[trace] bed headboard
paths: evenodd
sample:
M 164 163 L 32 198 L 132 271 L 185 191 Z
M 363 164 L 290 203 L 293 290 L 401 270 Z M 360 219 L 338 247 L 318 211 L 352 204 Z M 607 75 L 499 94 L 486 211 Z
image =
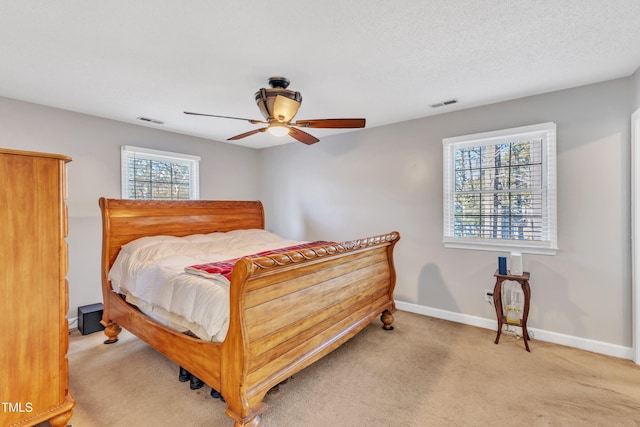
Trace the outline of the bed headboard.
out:
M 108 272 L 122 246 L 131 241 L 144 236 L 163 235 L 183 236 L 193 234 L 204 234 L 218 231 L 223 232 L 239 229 L 264 228 L 264 213 L 261 201 L 161 201 L 110 199 L 99 198 L 99 204 L 102 212 L 103 232 L 102 253 L 103 268 Z

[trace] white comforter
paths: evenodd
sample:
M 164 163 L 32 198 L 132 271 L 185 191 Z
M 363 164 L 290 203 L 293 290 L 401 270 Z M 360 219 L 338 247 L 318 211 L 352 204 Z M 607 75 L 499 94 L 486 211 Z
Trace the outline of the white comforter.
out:
M 193 265 L 227 260 L 264 251 L 300 244 L 302 242 L 284 239 L 265 230 L 253 229 L 184 237 L 162 236 L 145 237 L 131 242 L 122 248 L 109 273 L 109 277 L 114 290 L 127 296 L 127 300 L 139 306 L 145 313 L 176 329 L 190 330 L 202 338 L 219 342 L 223 341 L 228 329 L 229 307 L 229 281 L 223 276 L 208 278 L 186 273 L 185 267 Z

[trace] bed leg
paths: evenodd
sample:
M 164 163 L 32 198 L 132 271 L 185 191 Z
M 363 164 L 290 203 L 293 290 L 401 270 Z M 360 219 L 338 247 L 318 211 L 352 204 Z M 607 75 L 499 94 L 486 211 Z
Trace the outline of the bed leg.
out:
M 105 327 L 104 334 L 109 338 L 103 342 L 105 343 L 103 344 L 112 344 L 118 341 L 118 336 L 119 334 L 122 330 L 120 326 L 116 323 L 111 321 L 109 321 L 107 325 Z
M 234 427 L 259 427 L 261 424 L 261 414 L 267 409 L 267 405 L 262 402 L 260 402 L 252 408 L 247 410 L 247 408 L 242 408 L 246 414 L 246 416 L 241 415 L 242 412 L 237 412 L 232 409 L 234 405 L 233 402 L 227 401 L 227 408 L 225 412 L 230 418 L 234 420 Z
M 388 330 L 394 330 L 394 328 L 392 325 L 394 318 L 390 311 L 386 310 L 382 313 L 381 317 L 381 321 L 383 324 L 383 329 Z
M 234 427 L 259 427 L 261 424 L 261 418 L 260 414 L 254 415 L 243 419 L 237 416 L 228 409 L 227 408 L 226 414 L 234 420 Z

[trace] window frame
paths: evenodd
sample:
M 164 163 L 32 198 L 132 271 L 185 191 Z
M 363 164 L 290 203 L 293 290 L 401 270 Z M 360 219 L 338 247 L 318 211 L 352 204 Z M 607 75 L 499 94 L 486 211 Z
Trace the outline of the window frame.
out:
M 443 245 L 448 248 L 452 248 L 534 254 L 555 255 L 558 249 L 557 242 L 557 164 L 556 141 L 556 125 L 553 121 L 539 124 L 453 137 L 443 138 Z M 542 190 L 543 240 L 537 241 L 460 237 L 454 237 L 455 213 L 455 150 L 464 147 L 477 147 L 496 144 L 507 141 L 512 142 L 520 141 L 542 137 Z
M 134 200 L 129 197 L 129 164 L 128 160 L 133 157 L 151 160 L 174 163 L 188 166 L 190 170 L 189 177 L 189 200 L 198 200 L 200 196 L 199 193 L 199 166 L 200 156 L 191 155 L 139 147 L 133 146 L 121 146 L 121 198 L 126 199 Z M 140 200 L 179 200 L 177 199 L 137 199 Z

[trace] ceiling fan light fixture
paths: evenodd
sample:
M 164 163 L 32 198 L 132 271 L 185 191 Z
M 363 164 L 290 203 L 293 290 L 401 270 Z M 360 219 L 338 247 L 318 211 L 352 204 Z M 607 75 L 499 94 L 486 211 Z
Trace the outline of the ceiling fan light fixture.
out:
M 285 126 L 277 125 L 270 125 L 268 128 L 268 132 L 273 135 L 279 137 L 286 136 L 289 132 L 289 128 Z

